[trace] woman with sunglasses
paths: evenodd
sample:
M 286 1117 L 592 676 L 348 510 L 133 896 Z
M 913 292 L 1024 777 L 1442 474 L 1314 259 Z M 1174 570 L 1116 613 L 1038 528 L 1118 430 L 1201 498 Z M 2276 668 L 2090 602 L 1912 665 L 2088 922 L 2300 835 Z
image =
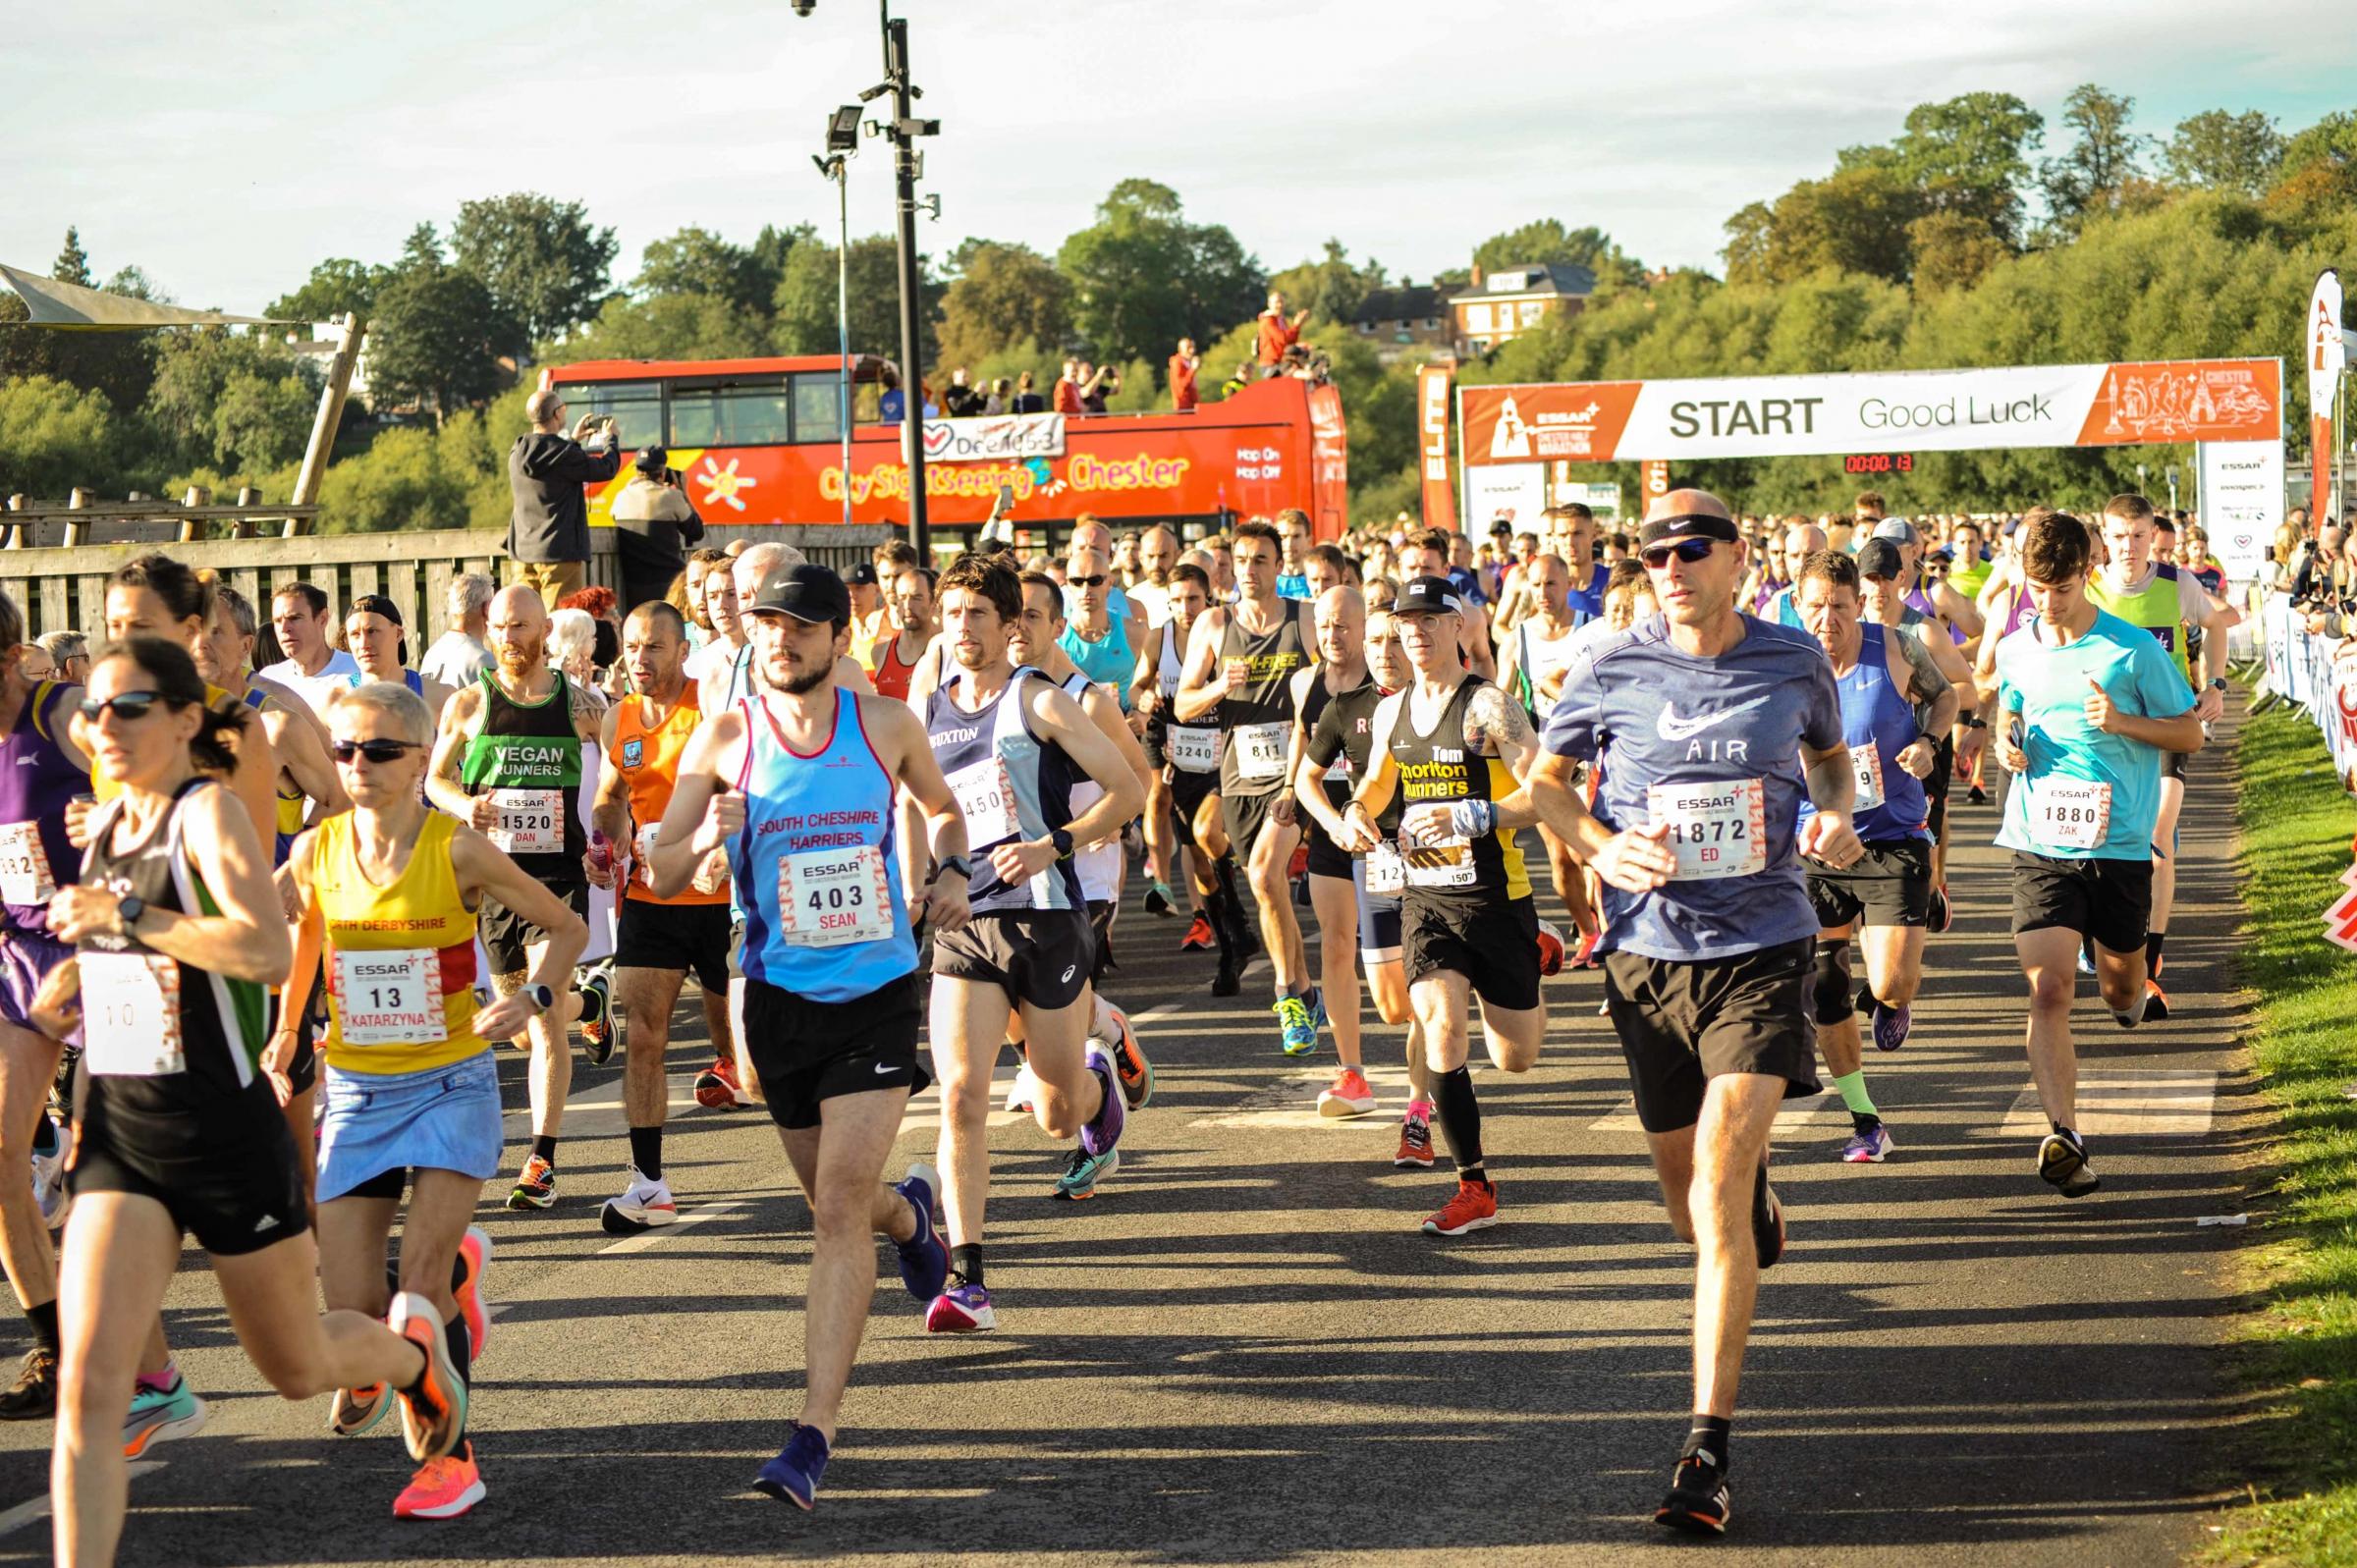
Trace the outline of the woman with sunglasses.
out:
M 329 978 L 325 1120 L 318 1190 L 323 1292 L 329 1307 L 381 1315 L 392 1289 L 383 1267 L 389 1235 L 407 1186 L 397 1289 L 430 1302 L 452 1365 L 464 1381 L 489 1328 L 480 1289 L 489 1237 L 468 1224 L 485 1181 L 498 1172 L 503 1137 L 500 1093 L 490 1040 L 509 1038 L 556 1000 L 553 984 L 571 975 L 588 932 L 563 900 L 473 829 L 423 804 L 418 789 L 429 760 L 433 724 L 419 695 L 383 681 L 334 691 L 327 706 L 333 757 L 355 806 L 301 836 L 288 862 L 298 903 L 295 973 L 308 975 L 324 948 Z M 486 893 L 550 935 L 536 974 L 520 990 L 488 1005 L 477 1004 L 476 912 Z M 461 1442 L 447 1455 L 428 1459 L 393 1504 L 396 1517 L 451 1518 L 467 1512 L 485 1493 L 470 1443 Z M 383 1382 L 340 1387 L 331 1409 L 331 1431 L 356 1435 L 377 1425 L 393 1400 Z M 282 1031 L 273 1052 L 292 1050 L 292 1035 Z
M 402 610 L 389 598 L 371 593 L 356 598 L 344 616 L 347 646 L 358 668 L 346 681 L 351 689 L 375 681 L 401 686 L 421 698 L 436 723 L 452 688 L 408 667 L 408 648 Z
M 52 1482 L 57 1562 L 77 1565 L 112 1562 L 125 1512 L 127 1477 L 120 1436 L 143 1344 L 153 1329 L 186 1234 L 206 1250 L 247 1356 L 281 1396 L 300 1401 L 339 1387 L 385 1383 L 402 1391 L 410 1447 L 420 1461 L 451 1450 L 464 1431 L 465 1399 L 431 1302 L 414 1292 L 395 1296 L 387 1324 L 356 1312 L 317 1312 L 307 1196 L 285 1120 L 259 1063 L 268 986 L 288 975 L 292 949 L 260 835 L 218 781 L 234 764 L 228 737 L 251 722 L 242 704 L 216 705 L 181 645 L 143 636 L 108 647 L 95 662 L 74 734 L 115 795 L 94 814 L 80 886 L 61 890 L 50 909 L 52 933 L 79 949 L 45 981 L 35 1013 L 53 1039 L 80 1025 L 85 1042 L 68 1183 L 74 1199 L 63 1254 L 60 1317 L 64 1350 Z

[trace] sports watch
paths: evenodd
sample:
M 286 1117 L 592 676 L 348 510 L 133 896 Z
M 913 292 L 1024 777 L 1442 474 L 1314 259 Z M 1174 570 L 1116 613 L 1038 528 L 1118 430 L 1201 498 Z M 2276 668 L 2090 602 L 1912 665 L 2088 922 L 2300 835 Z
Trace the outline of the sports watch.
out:
M 1074 840 L 1072 836 L 1066 828 L 1057 828 L 1052 830 L 1048 837 L 1052 846 L 1059 859 L 1069 858 L 1074 850 Z
M 545 984 L 535 983 L 521 987 L 521 994 L 531 1000 L 537 1012 L 545 1013 L 553 1007 L 555 1000 L 555 996 L 551 988 Z
M 119 931 L 126 936 L 132 935 L 132 930 L 148 906 L 137 893 L 123 895 L 119 901 L 118 909 Z
M 962 880 L 970 881 L 972 873 L 969 862 L 962 856 L 952 855 L 941 859 L 937 864 L 933 874 L 928 883 L 937 882 L 946 873 L 954 873 Z

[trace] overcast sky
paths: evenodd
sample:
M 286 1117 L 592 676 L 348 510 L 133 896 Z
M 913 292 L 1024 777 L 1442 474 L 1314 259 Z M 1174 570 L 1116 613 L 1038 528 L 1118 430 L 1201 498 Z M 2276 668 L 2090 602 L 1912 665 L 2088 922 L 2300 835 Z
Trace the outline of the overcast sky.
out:
M 2357 99 L 2357 52 L 2344 0 L 2142 0 L 2138 3 L 1652 0 L 1618 7 L 1547 0 L 896 0 L 910 25 L 921 114 L 944 121 L 925 173 L 945 211 L 919 238 L 938 256 L 967 235 L 1023 241 L 1050 252 L 1120 178 L 1146 175 L 1176 188 L 1196 219 L 1226 223 L 1272 269 L 1305 258 L 1330 235 L 1412 280 L 1460 264 L 1483 237 L 1543 215 L 1605 228 L 1646 262 L 1713 267 L 1729 212 L 1828 168 L 1837 146 L 1891 138 L 1911 104 L 1975 89 L 2011 90 L 2049 116 L 2083 79 L 2137 95 L 2141 128 L 2164 135 L 2186 113 L 2263 108 L 2290 132 Z M 402 0 L 396 4 L 80 1 L 14 11 L 0 57 L 0 261 L 46 271 L 72 222 L 101 275 L 136 261 L 183 303 L 255 310 L 329 255 L 388 261 L 416 221 L 446 223 L 462 199 L 524 189 L 582 201 L 622 242 L 615 282 L 627 283 L 646 243 L 691 223 L 743 242 L 766 222 L 834 224 L 833 191 L 810 167 L 827 110 L 881 78 L 876 6 L 825 0 L 804 20 L 783 0 L 646 0 L 532 9 L 514 0 Z M 852 166 L 852 232 L 890 225 L 890 157 L 871 141 Z

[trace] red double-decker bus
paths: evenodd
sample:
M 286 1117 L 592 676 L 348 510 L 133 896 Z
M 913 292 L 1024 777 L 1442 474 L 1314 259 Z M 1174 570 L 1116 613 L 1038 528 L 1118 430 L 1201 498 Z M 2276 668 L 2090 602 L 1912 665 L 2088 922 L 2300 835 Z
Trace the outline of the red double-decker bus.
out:
M 923 420 L 930 525 L 956 546 L 986 520 L 1003 485 L 1013 491 L 1012 522 L 1058 537 L 1083 512 L 1122 528 L 1166 521 L 1192 538 L 1245 517 L 1296 507 L 1309 514 L 1319 539 L 1337 538 L 1346 524 L 1346 434 L 1339 393 L 1332 387 L 1280 376 L 1190 411 L 1072 416 L 1040 414 Z M 662 443 L 706 523 L 820 527 L 844 522 L 845 468 L 838 356 L 822 355 L 697 361 L 601 360 L 545 368 L 539 385 L 563 391 L 574 418 L 586 411 L 614 415 L 629 446 Z M 902 445 L 913 433 L 877 416 L 884 359 L 861 354 L 851 360 L 852 417 L 849 486 L 851 523 L 907 526 L 909 469 Z M 591 494 L 592 523 L 608 525 L 610 503 L 630 470 Z

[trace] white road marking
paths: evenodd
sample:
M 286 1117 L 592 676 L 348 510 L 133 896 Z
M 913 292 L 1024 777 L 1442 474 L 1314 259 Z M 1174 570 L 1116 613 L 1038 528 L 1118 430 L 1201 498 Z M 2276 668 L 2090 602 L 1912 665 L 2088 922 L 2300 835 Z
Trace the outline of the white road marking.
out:
M 2082 1071 L 2077 1088 L 2078 1131 L 2088 1137 L 2201 1137 L 2212 1128 L 2218 1075 L 2215 1071 L 2155 1069 L 2136 1071 Z M 2000 1131 L 2001 1137 L 2034 1139 L 2047 1133 L 2050 1125 L 2033 1085 L 2022 1089 Z
M 1362 1068 L 1379 1101 L 1375 1110 L 1357 1117 L 1328 1118 L 1316 1109 L 1317 1095 L 1333 1081 L 1330 1075 L 1287 1078 L 1254 1091 L 1229 1110 L 1189 1120 L 1188 1127 L 1237 1127 L 1277 1129 L 1370 1129 L 1389 1133 L 1398 1126 L 1397 1112 L 1404 1109 L 1409 1094 L 1405 1066 Z
M 1838 1096 L 1830 1093 L 1817 1099 L 1784 1101 L 1778 1110 L 1775 1126 L 1778 1133 L 1789 1134 L 1804 1130 L 1814 1134 L 1822 1123 L 1846 1129 L 1850 1125 L 1846 1109 Z M 1588 1130 L 1600 1132 L 1642 1134 L 1644 1129 L 1637 1116 L 1633 1097 L 1624 1101 L 1613 1111 L 1591 1123 Z
M 600 1256 L 632 1253 L 644 1250 L 682 1229 L 718 1217 L 743 1207 L 742 1201 L 731 1200 L 701 1206 L 684 1215 L 673 1223 L 630 1236 L 599 1250 Z
M 45 1492 L 0 1513 L 0 1537 L 4 1537 L 27 1526 L 48 1518 L 51 1512 L 51 1496 Z M 145 1474 L 164 1468 L 166 1460 L 139 1460 L 129 1463 L 126 1468 L 127 1478 L 135 1480 Z

